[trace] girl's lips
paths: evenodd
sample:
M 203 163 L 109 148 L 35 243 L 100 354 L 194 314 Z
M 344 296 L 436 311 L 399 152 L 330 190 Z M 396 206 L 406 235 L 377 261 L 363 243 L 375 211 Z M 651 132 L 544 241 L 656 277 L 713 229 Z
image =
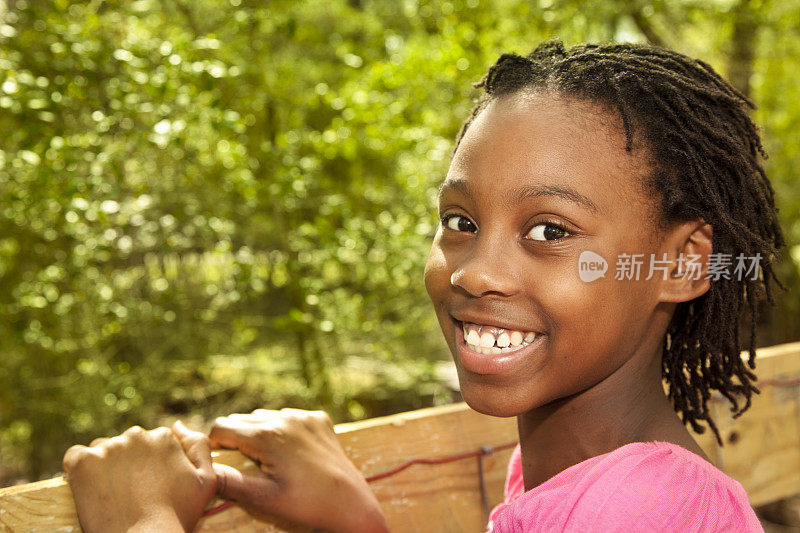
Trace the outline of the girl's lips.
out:
M 455 322 L 456 344 L 456 353 L 461 365 L 466 370 L 478 374 L 491 375 L 512 373 L 540 347 L 544 334 L 538 334 L 531 344 L 513 352 L 497 354 L 484 354 L 473 351 L 466 344 L 461 323 Z

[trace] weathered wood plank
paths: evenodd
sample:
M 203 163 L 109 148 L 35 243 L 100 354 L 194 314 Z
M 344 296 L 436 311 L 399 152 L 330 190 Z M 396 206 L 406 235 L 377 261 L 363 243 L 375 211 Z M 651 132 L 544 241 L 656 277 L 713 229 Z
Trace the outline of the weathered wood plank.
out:
M 775 380 L 785 381 L 800 377 L 800 346 L 799 342 L 761 349 L 758 353 L 757 375 L 764 385 L 762 393 L 754 399 L 751 410 L 734 421 L 723 402 L 714 402 L 715 416 L 726 444 L 720 449 L 709 432 L 695 437 L 714 463 L 744 485 L 754 506 L 800 493 L 800 385 L 782 386 L 768 385 Z M 499 419 L 478 414 L 462 403 L 335 426 L 346 453 L 366 476 L 386 471 L 412 458 L 436 458 L 473 451 L 483 446 L 499 446 L 517 439 L 515 419 Z M 371 483 L 393 532 L 440 531 L 481 531 L 486 520 L 481 504 L 477 458 L 471 458 L 440 465 L 415 465 L 394 476 Z M 80 531 L 69 487 L 61 478 L 0 490 L 0 526 L 9 531 Z M 306 530 L 279 523 L 272 517 L 254 518 L 236 506 L 201 521 L 197 531 L 273 532 Z M 488 501 L 492 505 L 502 500 L 503 483 L 510 449 L 483 458 Z M 215 452 L 215 460 L 243 470 L 257 471 L 255 465 L 237 452 Z
M 515 441 L 517 436 L 515 419 L 502 419 L 480 415 L 461 403 L 351 423 L 337 425 L 336 430 L 345 451 L 354 464 L 367 476 L 387 471 L 412 458 L 437 458 L 474 451 L 483 446 L 497 446 Z M 476 457 L 438 465 L 414 465 L 393 476 L 370 483 L 382 506 L 392 532 L 430 530 L 434 516 L 437 524 L 444 524 L 438 531 L 473 531 L 486 521 L 482 508 L 478 477 L 478 465 Z M 55 479 L 0 490 L 0 525 L 12 531 L 36 532 L 53 531 L 80 531 L 69 488 L 63 479 Z M 243 532 L 306 531 L 302 528 L 276 527 L 273 516 L 259 521 L 236 506 L 202 520 L 197 531 L 230 531 Z M 502 500 L 503 485 L 510 449 L 483 458 L 484 477 L 489 502 L 495 503 Z M 241 454 L 231 451 L 215 452 L 215 461 L 227 464 L 244 471 L 258 472 L 256 466 Z
M 727 400 L 715 402 L 714 417 L 717 421 L 725 445 L 716 452 L 716 465 L 744 485 L 753 505 L 761 505 L 800 493 L 800 384 L 796 381 L 800 376 L 800 342 L 758 349 L 756 367 L 761 393 L 753 398 L 752 404 L 748 411 L 738 419 L 732 419 Z

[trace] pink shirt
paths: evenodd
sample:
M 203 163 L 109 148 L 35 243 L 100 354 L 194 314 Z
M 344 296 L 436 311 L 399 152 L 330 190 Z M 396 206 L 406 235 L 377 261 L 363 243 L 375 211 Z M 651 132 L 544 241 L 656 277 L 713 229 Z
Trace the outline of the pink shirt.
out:
M 650 532 L 659 531 L 682 532 L 763 532 L 742 485 L 699 456 L 677 445 L 664 442 L 634 442 L 608 453 L 588 459 L 561 472 L 542 484 L 525 493 L 519 444 L 513 451 L 508 468 L 504 501 L 492 510 L 486 532 Z

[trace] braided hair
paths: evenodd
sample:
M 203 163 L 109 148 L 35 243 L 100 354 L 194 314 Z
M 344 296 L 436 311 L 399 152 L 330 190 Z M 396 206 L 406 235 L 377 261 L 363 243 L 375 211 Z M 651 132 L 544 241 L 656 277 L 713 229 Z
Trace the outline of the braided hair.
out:
M 457 136 L 456 149 L 469 126 L 491 100 L 526 89 L 541 90 L 605 105 L 621 114 L 628 153 L 633 149 L 634 132 L 641 135 L 650 150 L 652 169 L 645 185 L 657 200 L 656 227 L 663 230 L 674 223 L 700 218 L 713 227 L 712 252 L 761 258 L 758 279 L 733 280 L 722 277 L 712 282 L 709 290 L 698 298 L 678 304 L 666 332 L 662 358 L 662 374 L 668 385 L 668 396 L 679 416 L 699 434 L 706 430 L 698 422 L 705 421 L 721 445 L 720 432 L 711 417 L 708 404 L 715 389 L 730 401 L 734 418 L 750 407 L 752 394 L 760 392 L 754 383 L 757 307 L 763 296 L 772 304 L 771 280 L 783 288 L 772 267 L 778 251 L 784 244 L 774 201 L 774 192 L 758 158 L 767 158 L 756 128 L 747 111 L 756 106 L 705 63 L 657 46 L 634 44 L 581 44 L 566 49 L 559 40 L 545 41 L 525 57 L 504 53 L 475 86 L 485 90 Z M 751 319 L 747 366 L 740 356 L 739 317 L 747 306 Z

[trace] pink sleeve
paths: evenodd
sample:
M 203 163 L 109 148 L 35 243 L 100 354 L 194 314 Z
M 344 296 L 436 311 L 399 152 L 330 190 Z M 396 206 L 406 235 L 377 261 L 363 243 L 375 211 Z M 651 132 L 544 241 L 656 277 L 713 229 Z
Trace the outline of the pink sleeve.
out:
M 612 532 L 647 531 L 739 532 L 763 532 L 741 485 L 702 459 L 689 452 L 677 453 L 667 448 L 656 449 L 638 447 L 596 458 L 566 470 L 548 482 L 524 494 L 513 503 L 498 511 L 491 525 L 495 532 L 595 531 Z

